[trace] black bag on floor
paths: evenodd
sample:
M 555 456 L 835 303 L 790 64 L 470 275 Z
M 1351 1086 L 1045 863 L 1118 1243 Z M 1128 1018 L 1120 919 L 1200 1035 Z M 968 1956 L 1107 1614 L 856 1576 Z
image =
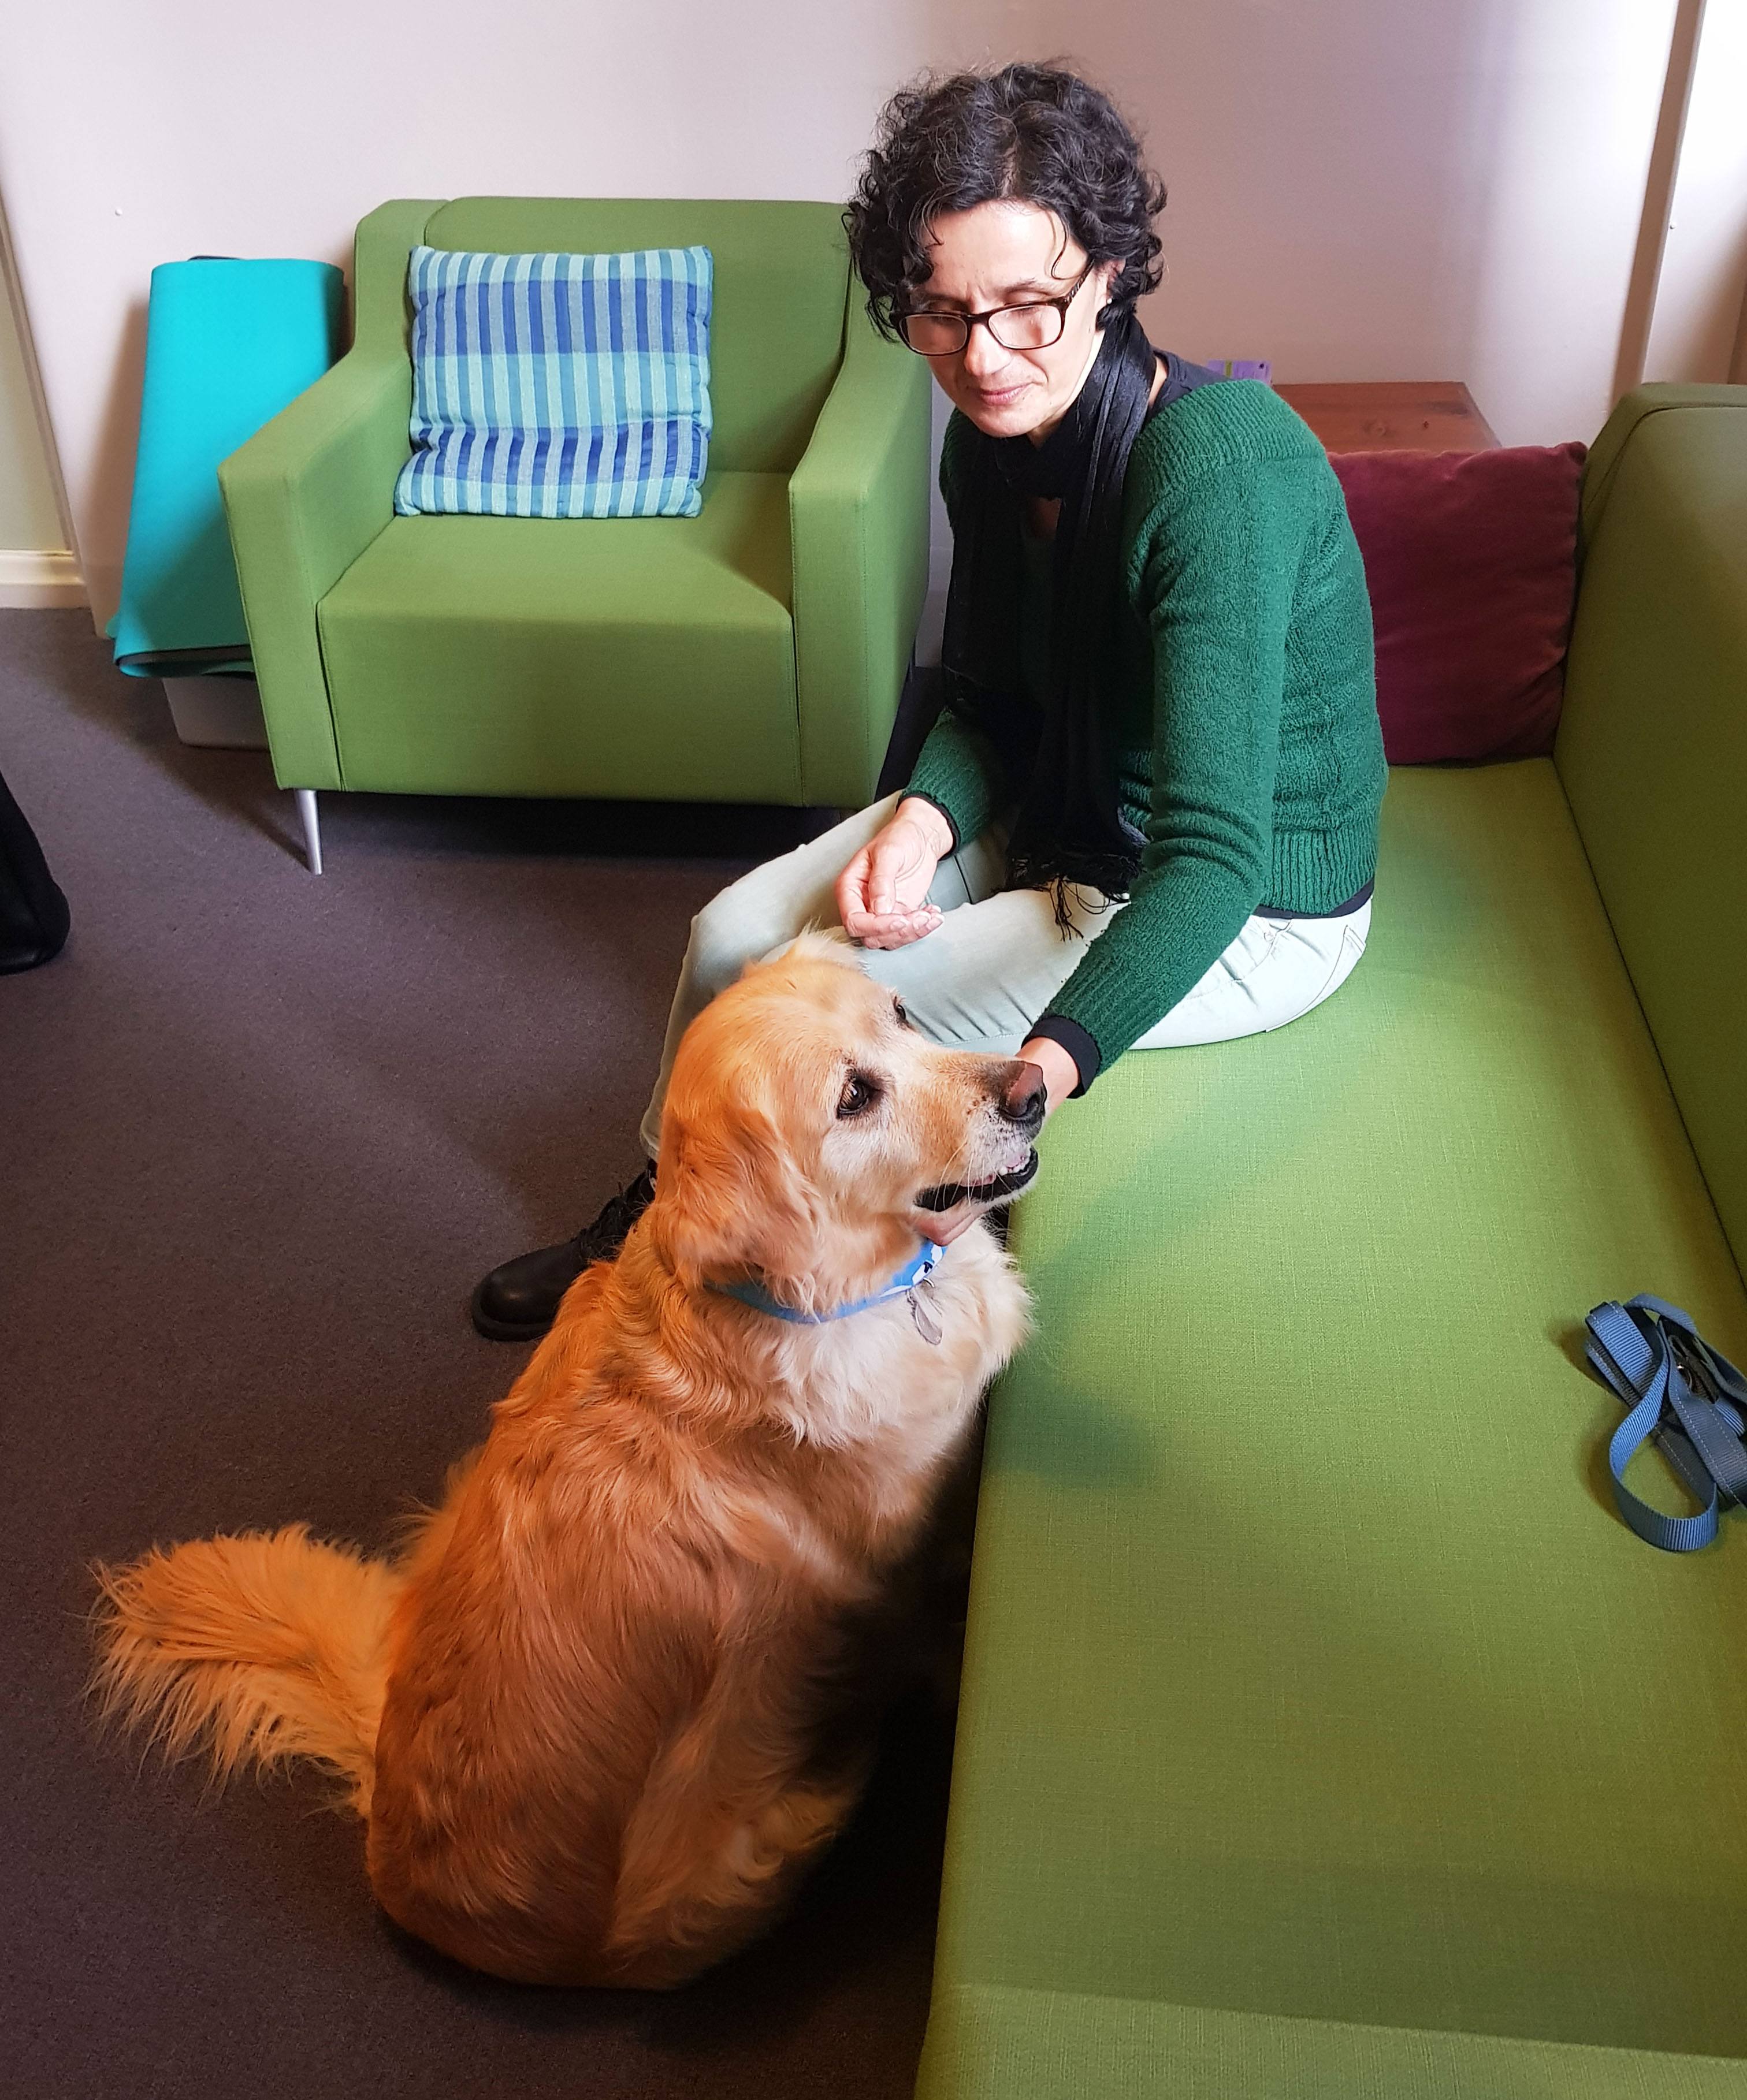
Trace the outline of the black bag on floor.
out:
M 53 880 L 33 830 L 0 776 L 0 973 L 17 973 L 46 962 L 59 953 L 67 938 L 71 917 L 66 898 Z

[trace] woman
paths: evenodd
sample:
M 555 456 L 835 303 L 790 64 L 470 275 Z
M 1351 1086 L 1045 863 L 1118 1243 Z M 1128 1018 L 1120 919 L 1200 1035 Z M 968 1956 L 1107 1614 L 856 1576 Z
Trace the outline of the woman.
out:
M 955 549 L 942 653 L 948 699 L 904 790 L 724 890 L 696 920 L 641 1139 L 653 1161 L 667 1077 L 684 1026 L 742 967 L 812 923 L 838 923 L 925 1033 L 940 1042 L 1019 1056 L 1042 1069 L 1050 1113 L 1129 1050 L 1212 1042 L 1284 1026 L 1332 994 L 1364 951 L 1384 772 L 1364 576 L 1338 484 L 1316 439 L 1275 395 L 1153 351 L 1134 316 L 1134 301 L 1158 286 L 1161 188 L 1109 100 L 1070 73 L 1023 64 L 903 91 L 888 106 L 845 223 L 874 321 L 925 358 L 954 407 L 940 467 Z M 475 1323 L 503 1339 L 541 1334 L 580 1269 L 615 1252 L 652 1187 L 648 1169 L 573 1240 L 503 1264 L 475 1293 Z

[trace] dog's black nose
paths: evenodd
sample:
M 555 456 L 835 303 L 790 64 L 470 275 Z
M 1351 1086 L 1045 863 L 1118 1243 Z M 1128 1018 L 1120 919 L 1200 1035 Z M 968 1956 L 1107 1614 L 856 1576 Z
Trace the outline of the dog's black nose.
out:
M 1007 1077 L 997 1097 L 997 1112 L 1002 1118 L 1032 1132 L 1042 1126 L 1046 1104 L 1046 1087 L 1044 1074 L 1038 1065 L 1017 1060 L 1007 1067 Z

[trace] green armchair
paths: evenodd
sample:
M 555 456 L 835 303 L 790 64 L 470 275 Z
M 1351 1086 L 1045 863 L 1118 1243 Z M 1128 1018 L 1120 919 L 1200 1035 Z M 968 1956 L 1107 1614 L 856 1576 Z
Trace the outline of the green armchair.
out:
M 356 240 L 354 347 L 331 371 L 223 464 L 220 477 L 276 779 L 299 793 L 312 865 L 320 871 L 316 790 L 856 805 L 870 798 L 889 735 L 927 585 L 930 381 L 923 363 L 874 331 L 850 270 L 838 206 L 792 202 L 475 198 L 390 202 L 361 222 Z M 601 520 L 396 516 L 392 490 L 409 449 L 412 378 L 405 277 L 418 244 L 484 250 L 593 252 L 703 243 L 714 257 L 710 467 L 699 518 Z

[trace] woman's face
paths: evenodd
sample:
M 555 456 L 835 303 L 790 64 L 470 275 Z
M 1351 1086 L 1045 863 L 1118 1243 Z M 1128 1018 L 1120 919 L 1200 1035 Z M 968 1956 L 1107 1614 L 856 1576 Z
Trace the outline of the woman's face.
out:
M 972 313 L 1064 296 L 1086 271 L 1087 257 L 1055 216 L 1029 203 L 998 201 L 935 218 L 928 245 L 932 274 L 915 296 L 916 310 Z M 980 430 L 992 436 L 1044 438 L 1076 399 L 1103 340 L 1094 324 L 1121 266 L 1111 261 L 1087 275 L 1067 311 L 1062 337 L 1043 349 L 1012 350 L 998 344 L 988 326 L 974 327 L 962 351 L 928 359 L 935 377 L 951 400 Z

